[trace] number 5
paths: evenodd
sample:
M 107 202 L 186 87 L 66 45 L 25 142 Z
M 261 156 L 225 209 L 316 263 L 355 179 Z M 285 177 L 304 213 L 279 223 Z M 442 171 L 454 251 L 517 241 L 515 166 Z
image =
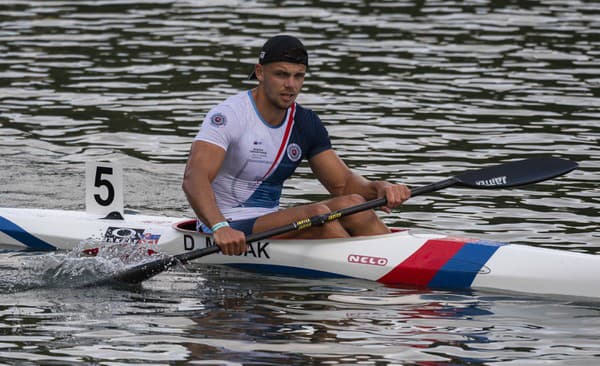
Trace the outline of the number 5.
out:
M 110 162 L 88 162 L 86 165 L 86 211 L 95 214 L 105 216 L 113 212 L 117 212 L 123 216 L 123 184 L 122 169 L 118 164 Z
M 106 186 L 108 193 L 108 197 L 105 199 L 102 198 L 100 194 L 94 194 L 94 198 L 97 203 L 103 206 L 109 206 L 113 202 L 115 197 L 115 193 L 114 188 L 110 180 L 106 179 L 102 179 L 102 174 L 111 175 L 113 174 L 113 168 L 111 167 L 97 166 L 96 170 L 94 186 L 97 187 Z

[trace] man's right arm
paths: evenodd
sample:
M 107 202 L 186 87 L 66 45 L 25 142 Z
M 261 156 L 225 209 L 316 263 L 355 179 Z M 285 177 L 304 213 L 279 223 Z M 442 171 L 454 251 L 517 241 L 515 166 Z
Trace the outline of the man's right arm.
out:
M 185 171 L 182 187 L 191 206 L 199 219 L 205 224 L 210 227 L 219 222 L 225 221 L 224 217 L 217 205 L 214 192 L 212 188 L 211 183 L 215 178 L 225 158 L 225 150 L 217 145 L 203 141 L 194 141 L 192 145 Z M 246 246 L 245 237 L 243 233 L 228 227 L 223 227 L 214 232 L 214 238 L 224 254 L 240 254 L 246 252 Z

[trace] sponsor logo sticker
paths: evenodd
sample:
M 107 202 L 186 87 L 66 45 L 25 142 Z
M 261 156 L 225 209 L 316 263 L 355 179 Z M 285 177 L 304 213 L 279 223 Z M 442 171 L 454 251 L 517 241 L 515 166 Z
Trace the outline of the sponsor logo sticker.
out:
M 142 239 L 142 243 L 144 244 L 151 245 L 157 245 L 161 235 L 157 234 L 154 234 L 145 232 L 143 235 Z
M 388 261 L 387 258 L 379 257 L 367 256 L 354 254 L 350 254 L 347 259 L 349 263 L 353 263 L 364 264 L 370 265 L 383 266 L 387 265 Z
M 145 244 L 155 245 L 158 244 L 161 234 L 153 234 L 145 231 L 145 229 L 130 228 L 124 227 L 109 227 L 106 231 L 104 235 L 103 241 L 110 243 Z

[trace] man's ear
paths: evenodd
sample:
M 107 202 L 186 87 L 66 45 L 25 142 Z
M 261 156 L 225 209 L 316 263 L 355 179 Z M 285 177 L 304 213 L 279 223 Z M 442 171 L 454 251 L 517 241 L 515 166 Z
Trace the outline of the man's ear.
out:
M 264 72 L 263 65 L 257 64 L 255 66 L 255 73 L 257 80 L 258 80 L 262 82 L 264 77 L 263 72 Z

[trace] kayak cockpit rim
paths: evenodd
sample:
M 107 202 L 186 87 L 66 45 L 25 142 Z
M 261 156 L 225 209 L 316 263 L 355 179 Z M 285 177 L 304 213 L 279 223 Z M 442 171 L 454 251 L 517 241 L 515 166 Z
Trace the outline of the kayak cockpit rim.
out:
M 173 229 L 180 232 L 191 233 L 202 234 L 206 234 L 197 231 L 197 219 L 184 219 L 186 220 L 179 221 L 172 224 Z M 391 233 L 407 232 L 410 229 L 404 228 L 395 228 L 390 228 Z

